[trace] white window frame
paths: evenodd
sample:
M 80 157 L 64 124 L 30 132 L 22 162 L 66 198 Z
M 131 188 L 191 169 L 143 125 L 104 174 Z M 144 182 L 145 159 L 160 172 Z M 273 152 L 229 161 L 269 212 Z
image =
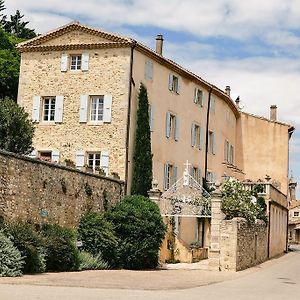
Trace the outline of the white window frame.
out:
M 90 96 L 89 99 L 89 121 L 92 123 L 103 122 L 104 114 L 104 95 L 101 95 L 97 96 Z M 96 102 L 95 111 L 95 113 L 93 113 L 94 109 L 93 103 Z
M 42 122 L 55 122 L 55 114 L 56 100 L 56 96 L 44 96 L 46 97 L 42 97 Z M 49 106 L 47 110 L 46 110 L 46 106 L 46 101 L 50 103 L 48 103 Z M 55 104 L 54 105 L 54 106 L 51 105 Z M 46 112 L 47 111 L 47 114 L 46 113 Z
M 75 71 L 81 70 L 82 68 L 82 54 L 71 54 L 70 57 L 70 70 Z
M 87 166 L 92 168 L 94 172 L 96 169 L 97 168 L 101 168 L 101 152 L 99 151 L 88 151 L 86 154 L 86 164 Z M 90 164 L 90 154 L 92 157 L 92 164 Z M 99 155 L 99 158 L 96 158 L 96 155 Z M 98 160 L 98 164 L 97 162 Z
M 169 90 L 179 95 L 180 93 L 180 80 L 179 76 L 173 74 L 169 74 Z

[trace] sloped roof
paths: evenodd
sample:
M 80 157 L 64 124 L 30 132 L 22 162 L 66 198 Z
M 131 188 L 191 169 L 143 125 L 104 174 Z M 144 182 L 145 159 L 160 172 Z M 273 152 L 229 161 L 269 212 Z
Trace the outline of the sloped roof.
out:
M 148 47 L 131 38 L 126 37 L 106 32 L 102 30 L 93 28 L 89 26 L 81 24 L 77 21 L 73 21 L 63 26 L 24 42 L 18 44 L 18 48 L 20 52 L 45 51 L 51 51 L 83 49 L 111 48 L 120 47 L 134 47 L 139 51 L 149 56 L 160 63 L 166 65 L 167 67 L 181 75 L 201 84 L 207 88 L 212 90 L 213 94 L 217 95 L 227 103 L 237 118 L 240 116 L 240 112 L 230 97 L 225 92 L 214 85 L 206 81 L 199 76 L 181 66 L 175 62 L 157 53 Z M 98 36 L 107 40 L 106 42 L 101 41 L 98 43 L 65 44 L 57 45 L 44 45 L 42 44 L 48 41 L 54 39 L 74 30 L 82 31 L 92 35 Z

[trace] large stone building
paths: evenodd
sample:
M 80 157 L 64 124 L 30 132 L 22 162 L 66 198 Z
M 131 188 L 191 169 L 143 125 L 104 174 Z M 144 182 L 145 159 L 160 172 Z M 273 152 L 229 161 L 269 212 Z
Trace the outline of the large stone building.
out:
M 21 53 L 21 63 L 18 102 L 31 115 L 36 124 L 33 155 L 57 162 L 73 161 L 78 169 L 88 166 L 95 170 L 101 167 L 108 176 L 116 172 L 126 184 L 129 192 L 131 184 L 138 91 L 142 82 L 147 88 L 150 105 L 150 123 L 153 158 L 153 174 L 161 190 L 168 190 L 184 170 L 184 164 L 187 160 L 191 163 L 190 174 L 201 184 L 204 177 L 209 182 L 221 181 L 228 177 L 233 177 L 240 180 L 250 179 L 255 181 L 268 175 L 275 186 L 282 195 L 287 195 L 288 187 L 288 157 L 289 141 L 294 127 L 276 120 L 276 106 L 272 106 L 270 119 L 265 118 L 242 112 L 238 104 L 231 100 L 229 85 L 224 91 L 163 56 L 163 37 L 158 35 L 156 41 L 156 52 L 134 40 L 73 22 L 62 27 L 20 44 L 18 48 Z M 191 235 L 186 243 L 192 242 L 199 233 L 199 222 L 192 225 L 197 228 L 196 233 Z M 277 215 L 283 225 L 286 218 L 286 212 Z

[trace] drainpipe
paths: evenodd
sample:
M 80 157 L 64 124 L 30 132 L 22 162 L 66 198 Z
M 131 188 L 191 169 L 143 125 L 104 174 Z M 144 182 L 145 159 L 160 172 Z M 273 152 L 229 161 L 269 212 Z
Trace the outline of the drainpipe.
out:
M 271 204 L 272 204 L 270 200 L 268 204 L 269 204 L 268 222 L 268 241 L 267 250 L 268 260 L 270 257 L 270 229 L 271 213 Z
M 207 172 L 208 154 L 208 143 L 209 125 L 210 108 L 211 96 L 213 88 L 211 87 L 209 92 L 208 103 L 207 112 L 206 129 L 206 133 L 205 150 L 205 161 L 204 174 L 204 178 L 206 184 L 207 178 Z
M 134 47 L 135 48 L 136 46 L 136 41 L 133 41 L 133 43 L 131 46 L 130 63 L 129 82 L 128 101 L 128 109 L 127 118 L 126 137 L 126 144 L 125 163 L 125 195 L 127 195 L 128 177 L 129 165 L 128 167 L 129 161 L 128 162 L 129 154 L 129 148 L 130 128 L 130 123 L 131 105 L 132 85 L 133 62 Z

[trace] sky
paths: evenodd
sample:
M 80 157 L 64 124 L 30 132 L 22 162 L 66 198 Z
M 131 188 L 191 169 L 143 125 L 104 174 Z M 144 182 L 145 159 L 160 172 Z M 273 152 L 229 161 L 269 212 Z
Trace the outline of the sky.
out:
M 239 95 L 244 111 L 268 117 L 270 105 L 275 104 L 278 108 L 278 120 L 291 124 L 297 128 L 290 142 L 290 171 L 300 184 L 300 107 L 300 0 L 253 0 L 249 1 L 235 0 L 102 0 L 45 0 L 41 1 L 31 0 L 5 0 L 6 14 L 13 14 L 18 8 L 25 16 L 25 20 L 30 22 L 28 26 L 35 29 L 40 34 L 74 20 L 92 26 L 131 37 L 154 49 L 156 34 L 164 34 L 164 44 L 163 55 L 173 60 L 222 89 L 227 85 L 231 86 L 231 95 L 234 100 Z M 300 186 L 296 194 L 300 200 Z

